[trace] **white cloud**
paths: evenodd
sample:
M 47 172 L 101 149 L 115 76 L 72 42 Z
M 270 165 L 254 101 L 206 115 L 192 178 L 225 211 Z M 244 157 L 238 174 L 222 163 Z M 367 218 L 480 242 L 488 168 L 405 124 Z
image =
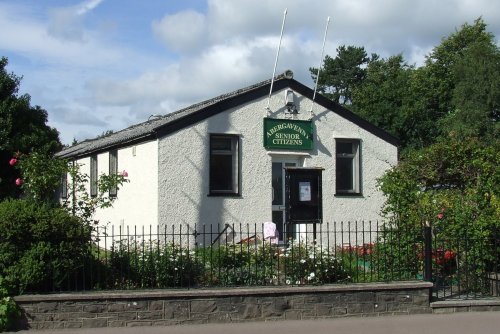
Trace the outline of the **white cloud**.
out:
M 272 67 L 275 48 L 278 42 L 277 38 L 259 38 L 249 41 L 243 41 L 236 39 L 224 44 L 215 45 L 192 57 L 185 57 L 178 63 L 145 73 L 138 77 L 123 81 L 107 80 L 98 80 L 88 84 L 97 103 L 112 105 L 127 105 L 132 104 L 136 101 L 156 101 L 160 104 L 169 106 L 187 103 L 193 103 L 202 98 L 209 98 L 237 88 L 242 84 L 250 84 L 271 76 Z M 178 103 L 166 102 L 167 99 L 174 99 Z
M 108 129 L 116 130 L 145 119 L 152 114 L 165 113 L 271 77 L 284 8 L 289 8 L 277 73 L 291 68 L 298 80 L 313 87 L 308 68 L 318 66 L 326 17 L 332 16 L 325 53 L 334 57 L 336 48 L 341 44 L 364 46 L 368 53 L 377 53 L 384 58 L 401 52 L 409 63 L 421 64 L 430 50 L 462 24 L 482 16 L 498 39 L 500 35 L 500 8 L 494 0 L 424 0 L 420 1 L 400 0 L 276 0 L 272 1 L 238 0 L 207 0 L 206 7 L 186 8 L 179 2 L 175 6 L 165 5 L 164 0 L 149 0 L 147 4 L 133 0 L 111 1 L 87 0 L 72 6 L 49 9 L 34 0 L 18 0 L 22 3 L 34 1 L 38 7 L 8 4 L 0 0 L 0 31 L 16 32 L 9 34 L 0 34 L 0 49 L 22 57 L 23 61 L 31 64 L 29 71 L 16 73 L 24 76 L 23 84 L 33 96 L 33 101 L 49 111 L 49 120 L 60 130 L 64 142 L 76 133 L 97 135 Z M 111 36 L 94 22 L 111 22 L 118 30 Z M 140 43 L 126 32 L 136 29 L 143 32 Z M 140 11 L 150 7 L 157 8 L 153 14 Z M 123 8 L 132 7 L 125 18 Z M 167 51 L 175 51 L 175 58 Z M 48 18 L 42 14 L 48 11 Z
M 0 31 L 13 31 L 16 33 L 8 34 L 0 34 L 0 48 L 12 52 L 16 52 L 25 56 L 52 64 L 56 63 L 63 66 L 69 65 L 83 67 L 107 66 L 115 63 L 124 57 L 121 50 L 117 48 L 107 47 L 92 33 L 88 33 L 88 38 L 85 43 L 68 43 L 68 41 L 59 39 L 47 33 L 47 24 L 40 20 L 35 19 L 29 16 L 25 16 L 26 11 L 16 9 L 10 10 L 0 10 Z
M 67 41 L 83 42 L 86 40 L 85 35 L 85 30 L 83 24 L 84 15 L 97 7 L 103 0 L 88 0 L 73 6 L 53 8 L 49 9 L 49 15 L 50 19 L 48 28 L 47 30 L 50 35 L 62 40 Z
M 201 45 L 207 43 L 204 40 L 206 36 L 205 16 L 197 11 L 189 10 L 170 15 L 166 15 L 159 21 L 155 20 L 152 24 L 152 30 L 160 40 L 164 42 L 169 49 L 181 52 L 191 52 L 194 50 L 199 50 Z
M 55 107 L 51 108 L 51 112 L 52 120 L 58 122 L 66 124 L 90 126 L 99 127 L 108 127 L 109 123 L 101 119 L 94 113 L 88 108 L 83 107 L 80 105 L 72 105 L 69 109 L 67 105 L 63 107 Z
M 87 0 L 89 1 L 85 1 L 75 6 L 77 15 L 83 15 L 90 11 L 94 9 L 105 0 Z

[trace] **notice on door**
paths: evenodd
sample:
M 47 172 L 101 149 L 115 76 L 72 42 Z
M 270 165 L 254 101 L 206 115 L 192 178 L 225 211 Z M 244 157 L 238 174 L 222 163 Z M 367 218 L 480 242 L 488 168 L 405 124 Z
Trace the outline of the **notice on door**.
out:
M 307 201 L 311 201 L 311 183 L 309 182 L 299 182 L 299 201 L 303 202 Z

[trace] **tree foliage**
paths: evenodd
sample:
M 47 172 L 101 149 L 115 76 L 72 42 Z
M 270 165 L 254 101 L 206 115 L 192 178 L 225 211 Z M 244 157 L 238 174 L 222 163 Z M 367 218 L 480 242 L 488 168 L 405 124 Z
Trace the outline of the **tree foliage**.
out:
M 380 188 L 388 198 L 382 212 L 390 222 L 384 227 L 399 234 L 395 241 L 384 240 L 384 244 L 394 249 L 403 244 L 400 254 L 383 260 L 414 274 L 419 271 L 418 258 L 412 263 L 408 263 L 403 250 L 418 248 L 422 241 L 422 226 L 432 224 L 435 237 L 456 242 L 448 252 L 448 257 L 461 261 L 467 260 L 468 266 L 461 266 L 462 277 L 470 277 L 469 282 L 460 282 L 472 290 L 484 287 L 481 276 L 486 270 L 499 270 L 490 267 L 500 256 L 498 249 L 491 248 L 492 239 L 498 240 L 500 233 L 500 169 L 500 143 L 499 139 L 500 101 L 500 51 L 484 21 L 480 17 L 471 24 L 465 24 L 441 41 L 427 56 L 424 64 L 420 67 L 408 65 L 401 55 L 391 56 L 386 59 L 375 57 L 360 62 L 359 53 L 344 51 L 365 49 L 352 47 L 341 47 L 336 58 L 326 57 L 321 75 L 325 76 L 320 89 L 336 102 L 342 102 L 343 91 L 353 111 L 401 140 L 402 161 L 380 180 Z M 341 89 L 345 73 L 359 80 L 349 80 L 349 90 Z M 342 72 L 343 64 L 348 64 L 353 71 Z M 363 75 L 355 76 L 356 70 Z
M 499 130 L 500 52 L 494 41 L 494 36 L 486 30 L 486 23 L 480 18 L 470 25 L 466 23 L 458 30 L 448 36 L 427 56 L 424 64 L 419 67 L 408 65 L 401 54 L 382 59 L 375 55 L 369 58 L 363 47 L 345 46 L 339 47 L 335 58 L 326 55 L 319 80 L 319 91 L 336 102 L 347 104 L 356 113 L 400 139 L 403 153 L 413 149 L 423 148 L 436 142 L 441 137 L 445 138 L 452 132 L 457 135 L 490 138 L 498 136 Z M 314 79 L 318 69 L 310 68 Z
M 329 98 L 338 103 L 347 104 L 351 104 L 352 100 L 352 95 L 353 89 L 365 79 L 366 75 L 366 66 L 370 60 L 364 48 L 352 46 L 340 46 L 337 50 L 337 55 L 334 59 L 327 55 L 324 60 L 318 83 L 318 91 L 322 93 Z M 311 68 L 309 69 L 313 79 L 316 81 L 318 70 L 317 68 Z M 376 59 L 377 55 L 372 55 L 372 59 Z
M 458 30 L 442 40 L 441 44 L 435 47 L 431 53 L 426 57 L 425 68 L 427 69 L 428 89 L 432 94 L 430 97 L 433 107 L 443 116 L 454 110 L 451 104 L 454 89 L 456 85 L 455 66 L 464 58 L 464 54 L 475 44 L 484 44 L 495 45 L 493 35 L 486 31 L 486 23 L 479 17 L 472 26 L 466 23 Z
M 477 138 L 467 138 L 451 135 L 423 149 L 411 151 L 401 163 L 386 174 L 380 181 L 380 187 L 387 197 L 384 213 L 389 220 L 388 227 L 401 231 L 398 239 L 409 245 L 415 245 L 422 242 L 422 226 L 427 225 L 432 226 L 435 238 L 441 242 L 445 241 L 452 248 L 448 250 L 454 254 L 461 252 L 460 259 L 468 264 L 459 266 L 462 271 L 459 276 L 468 278 L 467 282 L 462 282 L 462 288 L 479 291 L 484 287 L 483 276 L 488 270 L 497 271 L 499 252 L 497 243 L 500 236 L 500 168 L 500 143 L 498 139 L 487 143 Z
M 38 106 L 30 106 L 30 97 L 28 94 L 18 95 L 18 91 L 21 80 L 21 78 L 12 73 L 8 73 L 6 69 L 8 62 L 6 58 L 0 58 L 0 161 L 2 161 L 0 172 L 0 200 L 10 197 L 15 199 L 20 194 L 14 180 L 20 176 L 8 168 L 6 164 L 14 152 L 27 153 L 38 151 L 48 154 L 52 154 L 61 148 L 57 130 L 47 125 L 48 115 L 46 111 Z
M 462 136 L 478 136 L 486 139 L 497 138 L 500 134 L 500 53 L 498 47 L 488 42 L 478 42 L 471 45 L 464 51 L 463 55 L 454 65 L 452 71 L 455 86 L 452 93 L 451 102 L 453 110 L 446 115 L 441 121 L 441 126 L 449 132 L 453 132 Z
M 354 89 L 352 110 L 372 123 L 384 129 L 401 140 L 405 145 L 412 135 L 409 131 L 408 123 L 411 122 L 413 99 L 412 88 L 414 79 L 413 72 L 413 67 L 405 63 L 402 54 L 385 59 L 378 59 L 371 61 L 368 65 L 366 79 Z

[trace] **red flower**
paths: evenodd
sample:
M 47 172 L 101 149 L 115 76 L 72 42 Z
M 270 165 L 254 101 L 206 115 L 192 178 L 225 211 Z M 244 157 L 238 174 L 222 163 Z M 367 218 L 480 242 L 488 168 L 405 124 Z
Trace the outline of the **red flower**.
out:
M 17 159 L 16 158 L 11 158 L 13 159 L 10 159 L 9 163 L 12 167 L 13 166 L 17 163 Z
M 437 218 L 439 219 L 443 219 L 444 218 L 444 214 L 443 213 L 439 213 L 438 215 L 437 213 Z
M 120 174 L 124 177 L 128 177 L 128 172 L 125 170 Z
M 446 261 L 450 261 L 450 260 L 454 259 L 455 255 L 455 253 L 449 250 L 446 250 L 444 254 L 444 258 Z
M 21 178 L 17 178 L 15 181 L 15 183 L 17 186 L 21 186 L 23 184 L 23 180 Z

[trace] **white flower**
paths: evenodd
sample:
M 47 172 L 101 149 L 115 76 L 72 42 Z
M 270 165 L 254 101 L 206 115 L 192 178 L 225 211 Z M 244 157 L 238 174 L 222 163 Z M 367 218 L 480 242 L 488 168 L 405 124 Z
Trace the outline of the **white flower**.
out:
M 304 263 L 307 261 L 305 259 L 301 259 L 300 262 L 300 263 Z

